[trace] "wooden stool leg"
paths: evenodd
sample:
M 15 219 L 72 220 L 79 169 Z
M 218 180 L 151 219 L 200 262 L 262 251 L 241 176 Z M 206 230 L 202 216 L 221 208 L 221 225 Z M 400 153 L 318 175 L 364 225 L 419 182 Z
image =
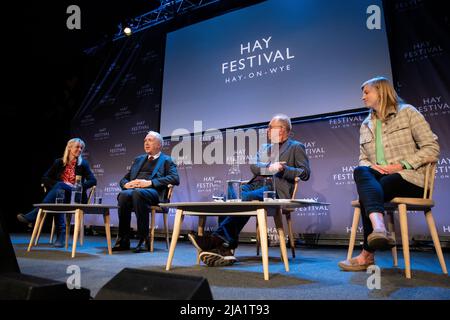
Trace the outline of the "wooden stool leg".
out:
M 168 258 L 166 265 L 166 271 L 170 270 L 172 263 L 175 249 L 182 225 L 183 219 L 184 218 L 183 214 L 183 210 L 177 209 L 175 217 L 174 222 L 173 232 L 170 246 Z
M 66 229 L 65 246 L 66 251 L 68 248 L 69 238 L 70 230 L 71 226 L 72 214 L 66 214 Z
M 261 243 L 260 236 L 258 220 L 256 218 L 256 255 L 259 256 L 260 254 L 260 247 Z
M 52 221 L 52 225 L 51 232 L 50 236 L 49 243 L 53 243 L 53 239 L 55 230 L 55 218 L 53 214 Z
M 425 212 L 425 215 L 427 223 L 435 248 L 442 270 L 444 274 L 448 274 L 447 271 L 446 265 L 441 247 L 434 219 L 433 220 L 432 212 L 433 211 L 429 210 Z
M 151 211 L 151 220 L 150 237 L 150 252 L 153 252 L 154 250 L 154 238 L 155 220 L 156 211 L 157 210 L 153 209 Z
M 77 209 L 75 212 L 75 219 L 74 233 L 72 247 L 72 253 L 71 257 L 74 258 L 75 256 L 76 248 L 79 234 L 80 230 L 81 218 L 81 214 L 82 214 L 80 209 Z
M 84 215 L 83 211 L 81 211 L 80 216 L 80 236 L 79 234 L 80 240 L 80 245 L 83 246 L 84 242 Z
M 110 226 L 110 216 L 109 209 L 107 209 L 104 215 L 103 214 L 105 229 L 107 241 L 108 251 L 109 256 L 110 255 L 112 255 L 111 235 Z
M 206 221 L 206 216 L 199 216 L 198 225 L 198 233 L 197 231 L 198 236 L 203 236 L 204 234 L 204 229 Z M 197 257 L 196 262 L 198 266 L 200 263 L 200 256 L 199 258 L 200 253 L 201 252 L 197 251 Z
M 359 207 L 355 207 L 354 212 L 350 238 L 349 243 L 347 258 L 349 261 L 352 257 L 354 247 L 356 238 L 356 234 L 358 226 L 361 213 L 361 209 Z
M 166 248 L 168 251 L 170 244 L 169 236 L 168 219 L 168 213 L 163 213 L 163 218 L 165 231 L 166 237 Z
M 39 209 L 37 217 L 35 223 L 35 227 L 34 225 L 33 231 L 29 244 L 27 251 L 29 252 L 31 250 L 31 246 L 32 248 L 36 236 L 40 225 L 40 222 L 42 218 L 43 210 L 41 209 Z
M 280 242 L 280 248 L 281 254 L 285 267 L 286 272 L 289 272 L 289 263 L 287 253 L 286 243 L 285 239 L 285 235 L 283 227 L 281 210 L 277 210 L 277 214 L 274 217 L 275 223 L 279 238 Z
M 394 213 L 392 211 L 388 211 L 390 212 L 387 212 L 388 216 L 388 230 L 392 235 L 395 241 L 396 238 L 395 231 Z M 398 264 L 397 248 L 395 245 L 391 250 L 393 259 L 393 264 L 395 268 L 396 266 L 397 268 Z
M 37 246 L 42 230 L 47 214 L 48 213 L 44 211 L 43 216 L 39 225 L 39 227 L 37 235 L 35 241 L 34 246 Z
M 203 236 L 204 234 L 204 230 L 206 222 L 206 216 L 199 216 L 198 225 L 198 231 L 197 229 L 198 236 Z
M 403 252 L 405 264 L 405 275 L 407 279 L 411 278 L 410 260 L 409 243 L 408 229 L 407 218 L 407 209 L 405 204 L 399 204 L 398 207 L 400 222 L 401 233 Z
M 295 240 L 293 232 L 291 216 L 291 213 L 286 213 L 286 220 L 288 228 L 289 240 L 291 248 L 292 257 L 295 258 Z
M 267 228 L 267 215 L 265 209 L 258 209 L 257 212 L 257 217 L 259 226 L 259 230 L 261 242 L 261 246 L 262 260 L 263 266 L 264 280 L 269 280 L 268 258 L 268 249 Z

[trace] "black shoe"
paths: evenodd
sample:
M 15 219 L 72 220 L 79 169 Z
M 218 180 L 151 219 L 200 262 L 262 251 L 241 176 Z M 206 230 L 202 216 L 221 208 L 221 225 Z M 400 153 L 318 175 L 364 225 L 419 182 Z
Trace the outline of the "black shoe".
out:
M 57 248 L 61 248 L 65 246 L 65 231 L 61 231 L 63 232 L 57 232 L 57 236 L 56 240 L 53 245 L 53 246 Z
M 130 250 L 130 240 L 127 238 L 121 238 L 119 237 L 116 242 L 112 250 L 113 251 L 117 252 L 118 251 L 123 251 Z
M 33 222 L 29 220 L 28 220 L 24 214 L 19 213 L 18 215 L 17 213 L 17 217 L 16 215 L 18 221 L 25 224 L 30 224 Z
M 199 252 L 205 251 L 209 251 L 222 247 L 228 247 L 228 243 L 227 243 L 222 239 L 216 236 L 212 235 L 199 236 L 189 232 L 188 237 L 189 239 Z
M 219 249 L 214 249 L 209 252 L 207 251 L 203 251 L 199 256 L 200 260 L 208 266 L 211 267 L 228 266 L 234 264 L 237 260 L 230 249 L 226 248 L 223 248 Z
M 150 252 L 150 243 L 149 238 L 141 238 L 139 241 L 138 245 L 134 248 L 133 252 L 136 253 L 146 252 Z

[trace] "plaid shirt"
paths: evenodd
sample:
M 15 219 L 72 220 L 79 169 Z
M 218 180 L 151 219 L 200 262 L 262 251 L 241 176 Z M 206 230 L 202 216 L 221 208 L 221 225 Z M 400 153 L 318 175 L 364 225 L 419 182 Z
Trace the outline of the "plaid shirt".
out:
M 421 113 L 411 105 L 403 104 L 390 113 L 382 124 L 382 139 L 384 150 L 385 158 L 388 164 L 397 164 L 401 161 L 406 161 L 412 166 L 412 170 L 403 170 L 399 172 L 403 179 L 420 187 L 424 187 L 424 181 L 425 165 L 430 162 L 437 161 L 440 152 L 440 148 L 437 141 L 437 137 L 431 130 L 429 125 Z M 360 149 L 359 166 L 370 166 L 376 163 L 375 136 L 376 120 L 371 113 L 363 122 L 360 129 Z

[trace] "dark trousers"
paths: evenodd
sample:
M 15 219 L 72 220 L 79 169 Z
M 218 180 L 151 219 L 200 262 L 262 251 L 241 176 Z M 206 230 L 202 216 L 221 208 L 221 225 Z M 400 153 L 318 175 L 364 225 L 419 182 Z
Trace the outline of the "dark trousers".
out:
M 363 248 L 370 252 L 374 252 L 368 245 L 367 238 L 373 231 L 372 223 L 369 218 L 369 215 L 374 212 L 378 212 L 384 214 L 384 203 L 389 201 L 396 197 L 422 197 L 423 195 L 424 189 L 405 180 L 398 173 L 387 175 L 382 174 L 372 168 L 364 166 L 360 166 L 354 169 L 354 178 L 358 193 L 361 206 L 361 215 L 363 224 L 364 238 Z
M 68 185 L 63 182 L 57 182 L 53 187 L 47 194 L 41 203 L 55 203 L 57 194 L 59 190 L 65 190 L 65 194 L 64 203 L 70 203 L 71 194 L 72 188 Z M 57 233 L 65 231 L 65 223 L 64 214 L 55 214 L 55 225 Z M 25 215 L 26 219 L 33 222 L 36 220 L 39 209 L 35 208 Z
M 118 202 L 119 210 L 118 208 L 119 222 L 119 237 L 123 238 L 127 238 L 130 234 L 131 212 L 134 211 L 137 219 L 137 233 L 140 238 L 147 238 L 149 235 L 149 215 L 152 205 L 158 205 L 159 201 L 158 192 L 154 189 L 128 189 L 120 192 L 118 196 Z
M 217 230 L 212 234 L 221 238 L 229 244 L 229 248 L 232 249 L 236 248 L 238 245 L 238 241 L 239 235 L 241 231 L 250 218 L 249 216 L 228 216 L 223 219 L 219 221 L 219 225 Z M 263 200 L 263 192 L 270 188 L 262 186 L 258 184 L 247 184 L 242 187 L 241 193 L 242 201 Z

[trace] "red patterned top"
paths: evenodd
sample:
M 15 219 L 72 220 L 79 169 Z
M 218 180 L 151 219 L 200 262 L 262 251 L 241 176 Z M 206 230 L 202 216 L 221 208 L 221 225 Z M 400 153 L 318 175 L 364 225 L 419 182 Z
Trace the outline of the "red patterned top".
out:
M 72 162 L 66 165 L 64 170 L 61 176 L 62 181 L 64 182 L 68 182 L 72 184 L 74 184 L 76 179 L 75 170 L 76 162 L 77 162 L 75 158 Z

